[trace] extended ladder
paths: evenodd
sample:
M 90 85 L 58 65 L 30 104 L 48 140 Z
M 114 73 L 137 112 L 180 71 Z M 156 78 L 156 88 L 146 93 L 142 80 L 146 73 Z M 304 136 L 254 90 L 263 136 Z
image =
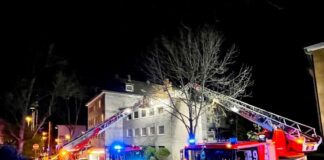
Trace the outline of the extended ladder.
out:
M 95 127 L 87 131 L 86 132 L 86 133 L 72 140 L 63 146 L 63 149 L 66 150 L 77 150 L 81 149 L 86 145 L 88 144 L 91 139 L 103 132 L 107 129 L 113 124 L 121 120 L 126 117 L 130 114 L 137 110 L 138 110 L 139 107 L 143 105 L 143 101 L 142 99 L 140 100 L 132 106 L 124 109 L 115 114 L 100 124 L 99 124 Z
M 254 106 L 241 101 L 231 97 L 224 95 L 220 93 L 201 86 L 197 84 L 193 84 L 189 83 L 183 88 L 185 89 L 192 88 L 198 92 L 202 93 L 210 99 L 215 101 L 227 110 L 234 112 L 247 119 L 257 124 L 266 129 L 271 131 L 275 129 L 279 128 L 285 131 L 289 135 L 296 138 L 305 137 L 305 144 L 303 144 L 303 151 L 306 151 L 307 143 L 311 143 L 314 145 L 313 150 L 315 151 L 322 142 L 322 138 L 316 134 L 315 128 L 309 126 L 292 120 L 276 114 L 270 112 Z

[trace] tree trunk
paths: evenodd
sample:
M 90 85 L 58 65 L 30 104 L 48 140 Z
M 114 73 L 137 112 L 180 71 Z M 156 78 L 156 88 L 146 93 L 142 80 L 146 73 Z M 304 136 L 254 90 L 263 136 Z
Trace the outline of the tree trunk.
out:
M 19 130 L 19 138 L 17 140 L 18 144 L 17 145 L 18 149 L 18 153 L 21 154 L 22 154 L 23 151 L 24 141 L 25 143 L 24 138 L 25 138 L 24 135 L 25 131 L 25 127 L 26 125 L 24 119 L 25 121 L 24 117 L 21 121 L 21 124 Z
M 19 139 L 18 142 L 18 153 L 21 154 L 22 154 L 25 141 L 23 139 Z

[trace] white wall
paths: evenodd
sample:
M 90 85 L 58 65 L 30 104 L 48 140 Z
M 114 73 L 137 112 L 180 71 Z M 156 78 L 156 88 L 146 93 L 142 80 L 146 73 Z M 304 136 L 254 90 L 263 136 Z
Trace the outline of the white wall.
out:
M 114 92 L 106 92 L 105 95 L 105 119 L 109 118 L 119 111 L 120 108 L 123 108 L 133 106 L 138 100 L 142 98 L 142 96 L 138 95 L 127 94 Z M 122 141 L 123 139 L 123 124 L 122 120 L 116 123 L 115 123 L 109 127 L 110 128 L 105 131 L 105 145 L 108 146 L 113 142 L 116 141 Z

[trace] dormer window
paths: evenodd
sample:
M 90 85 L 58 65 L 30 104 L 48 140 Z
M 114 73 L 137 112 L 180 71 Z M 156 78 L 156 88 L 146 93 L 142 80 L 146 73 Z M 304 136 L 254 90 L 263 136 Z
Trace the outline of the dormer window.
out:
M 126 87 L 125 87 L 127 92 L 134 92 L 134 84 L 126 83 Z

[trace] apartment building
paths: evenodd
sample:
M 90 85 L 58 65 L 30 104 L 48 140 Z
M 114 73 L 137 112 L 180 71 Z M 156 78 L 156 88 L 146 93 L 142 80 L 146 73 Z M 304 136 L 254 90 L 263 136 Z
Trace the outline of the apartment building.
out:
M 128 117 L 114 124 L 101 135 L 92 141 L 91 144 L 96 147 L 101 147 L 108 146 L 115 141 L 121 141 L 127 144 L 142 146 L 150 146 L 158 148 L 167 148 L 171 153 L 168 159 L 180 159 L 180 151 L 187 143 L 188 139 L 188 135 L 184 125 L 176 118 L 169 113 L 173 111 L 168 106 L 170 101 L 168 96 L 155 96 L 155 98 L 150 98 L 150 96 L 153 92 L 157 94 L 157 90 L 164 92 L 160 85 L 135 81 L 126 81 L 124 84 L 124 91 L 103 91 L 97 96 L 87 103 L 88 111 L 88 128 L 90 129 L 116 113 L 122 108 L 133 106 L 136 102 L 146 96 L 147 101 L 143 107 L 129 115 Z M 196 142 L 212 141 L 216 139 L 213 130 L 211 133 L 210 128 L 212 119 L 209 114 L 203 114 L 198 121 L 199 121 L 196 133 Z M 179 103 L 178 106 L 182 113 L 188 113 L 186 111 L 187 107 L 183 106 L 184 104 Z M 213 110 L 210 106 L 208 110 Z
M 88 125 L 87 123 L 88 130 L 103 122 L 105 119 L 105 102 L 104 98 L 105 96 L 103 91 L 102 93 L 95 97 L 86 104 L 88 113 Z M 96 137 L 91 141 L 91 145 L 98 147 L 103 147 L 105 146 L 104 141 L 104 134 L 102 134 Z

